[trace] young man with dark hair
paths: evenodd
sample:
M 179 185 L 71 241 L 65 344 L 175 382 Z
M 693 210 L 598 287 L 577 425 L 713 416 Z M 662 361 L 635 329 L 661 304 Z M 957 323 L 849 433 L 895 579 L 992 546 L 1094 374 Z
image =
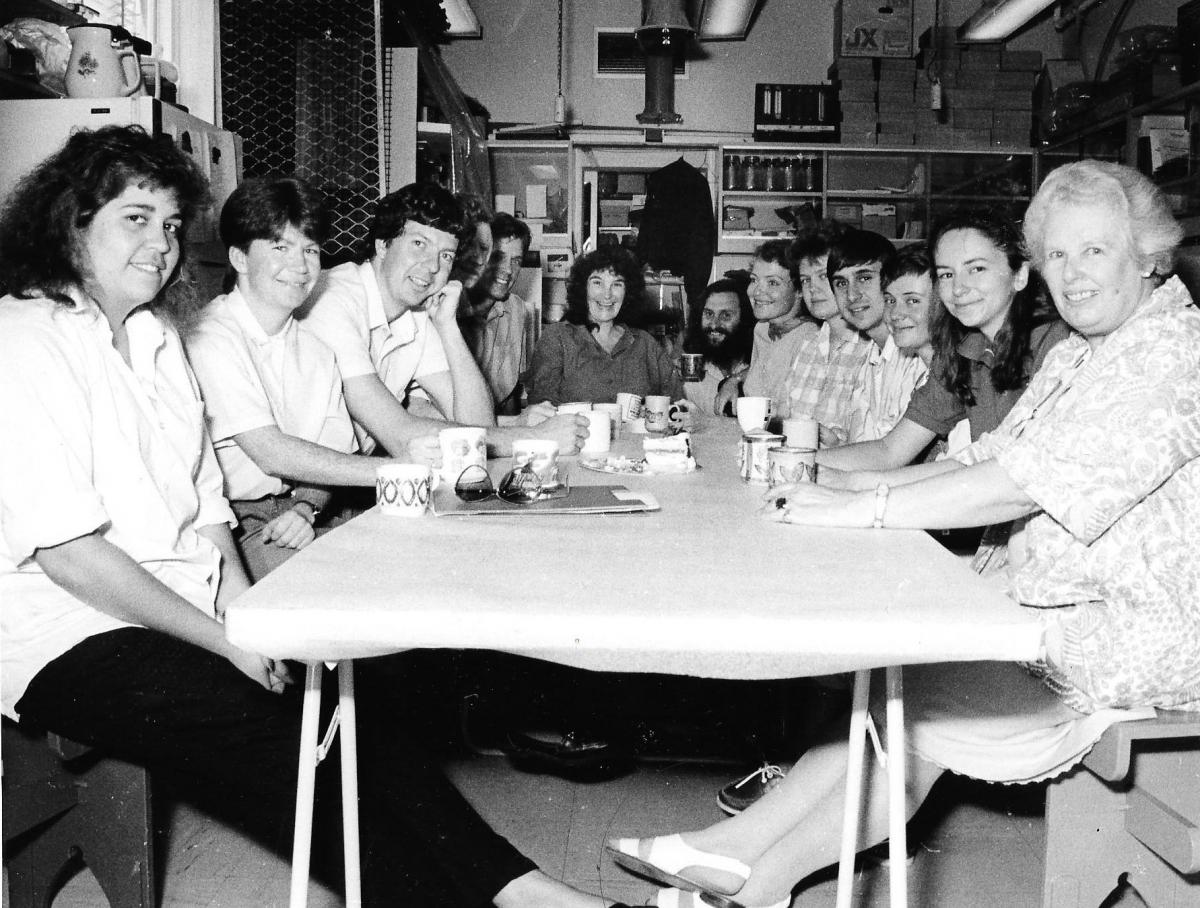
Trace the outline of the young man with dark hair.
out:
M 490 228 L 493 244 L 491 259 L 477 285 L 469 291 L 469 313 L 460 323 L 469 346 L 491 389 L 498 413 L 513 415 L 520 411 L 521 399 L 520 377 L 528 367 L 534 339 L 527 305 L 521 297 L 513 293 L 513 287 L 521 272 L 523 260 L 531 241 L 531 233 L 526 223 L 502 211 L 491 220 Z

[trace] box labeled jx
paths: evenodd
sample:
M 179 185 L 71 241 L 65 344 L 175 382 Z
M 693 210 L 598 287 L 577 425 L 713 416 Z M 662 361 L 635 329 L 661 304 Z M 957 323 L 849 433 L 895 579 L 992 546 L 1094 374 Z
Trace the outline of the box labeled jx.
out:
M 847 57 L 913 57 L 913 0 L 839 0 L 835 10 L 836 55 Z

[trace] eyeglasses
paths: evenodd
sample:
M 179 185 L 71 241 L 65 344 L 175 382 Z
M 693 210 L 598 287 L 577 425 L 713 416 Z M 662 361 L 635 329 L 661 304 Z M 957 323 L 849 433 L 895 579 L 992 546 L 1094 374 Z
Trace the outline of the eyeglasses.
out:
M 479 502 L 494 497 L 511 504 L 530 504 L 540 501 L 566 498 L 570 491 L 569 482 L 546 482 L 533 468 L 530 462 L 521 467 L 511 470 L 502 477 L 498 486 L 494 485 L 486 468 L 478 465 L 472 465 L 466 468 L 455 482 L 454 492 L 459 499 L 468 502 Z

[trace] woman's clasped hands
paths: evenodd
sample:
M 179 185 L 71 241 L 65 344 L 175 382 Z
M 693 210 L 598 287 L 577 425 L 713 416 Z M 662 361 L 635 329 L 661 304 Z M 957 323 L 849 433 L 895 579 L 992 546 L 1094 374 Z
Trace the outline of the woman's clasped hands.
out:
M 867 490 L 846 486 L 831 487 L 825 484 L 825 476 L 820 475 L 821 484 L 806 482 L 776 486 L 765 494 L 761 513 L 768 519 L 778 522 L 830 527 L 871 527 L 874 519 L 874 484 Z M 847 481 L 855 474 L 841 473 L 841 477 Z

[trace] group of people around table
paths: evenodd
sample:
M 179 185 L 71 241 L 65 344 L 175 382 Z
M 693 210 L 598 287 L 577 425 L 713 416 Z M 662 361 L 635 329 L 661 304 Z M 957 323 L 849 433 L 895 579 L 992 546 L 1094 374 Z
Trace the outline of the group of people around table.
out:
M 486 426 L 492 455 L 506 456 L 515 437 L 544 437 L 573 452 L 587 436 L 586 419 L 554 411 L 563 401 L 613 401 L 617 393 L 666 394 L 718 419 L 744 395 L 771 396 L 778 416 L 809 416 L 821 425 L 821 484 L 777 489 L 763 508 L 768 519 L 825 526 L 939 528 L 1011 524 L 990 537 L 977 562 L 1045 621 L 1046 655 L 1036 665 L 951 665 L 912 670 L 906 680 L 914 810 L 944 768 L 1002 782 L 1041 779 L 1070 769 L 1107 725 L 1152 706 L 1200 709 L 1200 576 L 1189 545 L 1200 524 L 1200 316 L 1170 266 L 1181 232 L 1153 184 L 1130 169 L 1087 161 L 1052 171 L 1029 208 L 1022 236 L 1001 216 L 960 214 L 940 225 L 927 245 L 897 250 L 883 236 L 831 225 L 760 248 L 748 273 L 711 284 L 683 349 L 706 354 L 705 380 L 683 383 L 672 352 L 637 325 L 644 278 L 628 251 L 605 247 L 574 262 L 566 318 L 529 343 L 526 306 L 511 293 L 530 235 L 515 218 L 470 211 L 442 188 L 415 184 L 379 200 L 362 261 L 322 270 L 319 252 L 329 229 L 324 199 L 297 178 L 246 180 L 224 204 L 219 225 L 231 267 L 224 294 L 199 301 L 187 279 L 184 238 L 209 190 L 188 156 L 130 126 L 79 132 L 19 184 L 0 214 L 0 577 L 4 714 L 147 766 L 209 811 L 285 853 L 294 809 L 301 702 L 288 663 L 229 645 L 220 624 L 225 607 L 256 580 L 340 518 L 337 491 L 371 486 L 381 463 L 436 460 L 436 431 L 452 424 Z M 368 904 L 602 907 L 608 902 L 547 877 L 480 819 L 421 749 L 389 731 L 405 697 L 386 658 L 355 663 L 376 682 L 359 684 L 360 749 L 364 896 Z M 835 860 L 846 747 L 836 739 L 806 752 L 782 782 L 734 817 L 705 829 L 610 844 L 618 862 L 663 884 L 658 905 L 786 906 L 799 880 Z M 337 885 L 337 824 L 317 823 L 316 872 Z M 886 833 L 880 784 L 870 786 L 868 845 Z M 970 437 L 938 459 L 930 452 L 965 419 Z M 1038 321 L 1037 273 L 1062 320 Z M 322 773 L 318 811 L 336 801 L 336 773 Z

